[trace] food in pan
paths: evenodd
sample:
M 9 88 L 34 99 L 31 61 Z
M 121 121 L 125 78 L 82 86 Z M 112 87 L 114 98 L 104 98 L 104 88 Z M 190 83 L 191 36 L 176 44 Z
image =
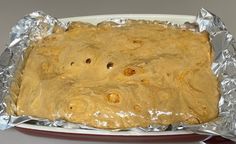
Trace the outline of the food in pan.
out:
M 136 20 L 127 20 L 126 24 L 117 26 L 111 22 L 105 22 L 95 25 L 79 22 L 73 22 L 65 32 L 57 32 L 31 44 L 31 49 L 22 72 L 22 79 L 17 104 L 17 115 L 28 115 L 52 120 L 63 119 L 69 122 L 85 124 L 89 126 L 100 128 L 111 129 L 117 128 L 122 129 L 133 127 L 145 127 L 152 124 L 165 125 L 178 123 L 197 124 L 207 122 L 217 117 L 218 112 L 219 91 L 217 77 L 211 72 L 211 67 L 213 55 L 207 33 L 194 32 L 190 30 L 176 27 L 162 23 L 156 22 Z

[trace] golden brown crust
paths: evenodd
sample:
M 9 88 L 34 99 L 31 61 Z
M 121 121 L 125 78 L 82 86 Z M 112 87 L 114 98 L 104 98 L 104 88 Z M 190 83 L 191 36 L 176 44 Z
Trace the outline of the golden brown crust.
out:
M 18 115 L 30 115 L 54 120 L 59 118 L 64 119 L 70 122 L 81 123 L 100 128 L 126 128 L 140 126 L 147 126 L 151 124 L 160 124 L 165 125 L 182 122 L 190 124 L 196 124 L 209 121 L 218 116 L 218 102 L 219 98 L 218 83 L 211 70 L 212 53 L 207 34 L 194 32 L 161 24 L 144 21 L 128 21 L 126 26 L 116 27 L 115 24 L 105 22 L 95 26 L 80 22 L 72 24 L 67 32 L 60 32 L 49 36 L 38 42 L 33 48 L 29 55 L 23 74 L 17 106 L 17 111 Z

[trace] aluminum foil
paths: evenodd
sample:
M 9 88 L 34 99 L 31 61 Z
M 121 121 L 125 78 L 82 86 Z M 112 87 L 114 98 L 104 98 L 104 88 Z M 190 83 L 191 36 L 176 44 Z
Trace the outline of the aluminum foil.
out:
M 215 135 L 220 135 L 235 141 L 236 131 L 236 44 L 234 38 L 228 31 L 223 22 L 215 15 L 205 9 L 201 9 L 196 17 L 196 24 L 191 24 L 187 23 L 184 25 L 178 25 L 178 27 L 185 27 L 202 32 L 203 30 L 208 32 L 215 56 L 214 61 L 212 65 L 212 69 L 220 82 L 221 92 L 221 97 L 219 103 L 219 117 L 213 121 L 207 123 L 196 125 L 177 125 L 163 126 L 151 125 L 146 128 L 132 128 L 127 130 L 132 131 L 137 131 L 141 133 L 146 132 L 160 131 L 187 130 L 202 134 Z M 46 119 L 40 119 L 29 116 L 15 116 L 17 96 L 11 93 L 10 89 L 12 84 L 19 86 L 18 78 L 14 76 L 21 71 L 21 69 L 26 56 L 26 52 L 30 42 L 35 41 L 53 33 L 59 29 L 62 30 L 66 30 L 70 23 L 64 23 L 42 12 L 38 11 L 32 13 L 20 20 L 18 22 L 11 30 L 9 43 L 0 57 L 0 129 L 4 130 L 8 128 L 13 127 L 21 123 L 27 122 L 39 125 L 68 128 L 98 130 L 94 128 L 79 124 L 73 124 L 62 120 L 50 121 Z M 120 19 L 114 19 L 110 20 L 121 26 L 127 21 L 122 18 Z

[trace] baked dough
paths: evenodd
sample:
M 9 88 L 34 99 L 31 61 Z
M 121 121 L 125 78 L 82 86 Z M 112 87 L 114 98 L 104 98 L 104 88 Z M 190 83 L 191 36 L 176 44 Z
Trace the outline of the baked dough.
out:
M 117 128 L 122 129 L 139 126 L 144 127 L 154 124 L 166 125 L 179 123 L 196 124 L 207 122 L 217 117 L 219 96 L 218 83 L 216 76 L 211 72 L 212 56 L 211 48 L 207 33 L 201 33 L 179 28 L 161 23 L 157 22 L 128 20 L 125 25 L 119 26 L 110 22 L 103 22 L 96 26 L 87 23 L 77 22 L 72 23 L 67 32 L 57 32 L 31 45 L 32 49 L 27 59 L 23 72 L 21 85 L 17 103 L 17 115 L 28 115 L 52 120 L 63 119 L 69 122 L 85 124 L 89 126 L 100 128 L 111 129 Z

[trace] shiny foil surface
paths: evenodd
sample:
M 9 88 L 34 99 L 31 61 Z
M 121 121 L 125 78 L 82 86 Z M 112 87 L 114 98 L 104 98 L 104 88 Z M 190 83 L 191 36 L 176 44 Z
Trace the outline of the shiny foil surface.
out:
M 236 133 L 236 50 L 236 46 L 234 38 L 228 31 L 223 22 L 215 15 L 205 9 L 201 9 L 196 17 L 196 23 L 194 24 L 187 23 L 183 25 L 172 25 L 180 27 L 186 27 L 190 29 L 202 32 L 202 31 L 206 31 L 209 33 L 210 41 L 213 47 L 214 55 L 214 60 L 212 66 L 213 73 L 218 77 L 220 84 L 221 97 L 219 103 L 219 113 L 218 118 L 210 122 L 198 125 L 182 125 L 184 124 L 165 126 L 151 125 L 146 128 L 132 128 L 127 130 L 132 131 L 136 131 L 140 133 L 156 131 L 166 131 L 189 130 L 197 133 L 211 135 L 219 135 L 236 141 L 235 137 Z M 27 49 L 30 43 L 51 34 L 59 29 L 62 30 L 66 30 L 70 23 L 64 23 L 42 12 L 34 12 L 26 16 L 17 23 L 11 30 L 9 43 L 0 57 L 0 129 L 4 130 L 8 128 L 13 127 L 21 123 L 28 122 L 32 124 L 56 127 L 79 129 L 87 129 L 99 131 L 99 129 L 88 127 L 84 125 L 69 123 L 63 120 L 51 121 L 44 119 L 40 119 L 29 116 L 15 116 L 16 108 L 17 95 L 11 92 L 11 86 L 19 87 L 20 83 L 19 77 L 14 76 L 21 72 L 25 59 L 27 56 Z M 124 19 L 115 19 L 111 20 L 120 26 L 124 25 L 127 21 Z M 118 129 L 113 131 L 119 131 Z

